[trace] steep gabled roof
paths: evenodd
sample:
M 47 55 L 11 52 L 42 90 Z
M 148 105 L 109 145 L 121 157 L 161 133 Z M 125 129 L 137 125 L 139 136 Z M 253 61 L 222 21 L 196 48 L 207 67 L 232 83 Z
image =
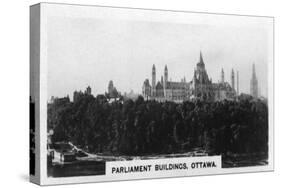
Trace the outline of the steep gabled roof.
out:
M 158 81 L 156 85 L 156 89 L 159 90 L 159 89 L 163 89 L 163 85 Z

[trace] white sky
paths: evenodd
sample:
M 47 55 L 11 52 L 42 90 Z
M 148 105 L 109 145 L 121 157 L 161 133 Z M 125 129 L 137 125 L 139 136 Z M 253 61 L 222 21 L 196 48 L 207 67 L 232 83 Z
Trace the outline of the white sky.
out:
M 48 27 L 47 40 L 48 46 L 47 50 L 48 66 L 48 99 L 52 96 L 57 96 L 61 97 L 69 94 L 71 97 L 74 90 L 84 90 L 89 84 L 94 95 L 106 92 L 109 80 L 113 80 L 114 84 L 119 91 L 128 93 L 131 89 L 140 94 L 143 82 L 148 77 L 151 83 L 151 73 L 152 65 L 155 64 L 157 81 L 163 74 L 165 64 L 168 66 L 169 76 L 174 81 L 178 81 L 185 76 L 188 82 L 192 79 L 194 69 L 199 59 L 199 52 L 202 51 L 208 75 L 216 83 L 220 78 L 221 68 L 224 68 L 225 76 L 225 80 L 230 82 L 230 74 L 232 68 L 239 73 L 240 82 L 239 84 L 240 92 L 249 93 L 252 64 L 254 61 L 256 66 L 256 72 L 261 95 L 267 96 L 267 60 L 269 55 L 268 46 L 268 32 L 265 27 L 259 25 L 250 27 L 240 26 L 220 26 L 173 23 L 141 21 L 111 20 L 107 19 L 73 18 L 53 17 L 48 20 Z

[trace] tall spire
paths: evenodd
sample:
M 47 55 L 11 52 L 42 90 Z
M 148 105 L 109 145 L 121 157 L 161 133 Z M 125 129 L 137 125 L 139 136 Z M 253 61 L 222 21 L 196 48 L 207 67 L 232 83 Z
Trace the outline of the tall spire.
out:
M 165 65 L 164 72 L 164 82 L 163 83 L 164 95 L 165 99 L 167 96 L 167 91 L 166 93 L 168 78 L 168 70 L 167 65 Z
M 198 68 L 201 69 L 205 69 L 205 66 L 202 54 L 201 50 L 200 52 L 200 56 L 199 61 L 197 64 L 197 70 Z
M 235 89 L 235 78 L 234 71 L 232 68 L 231 75 L 231 86 L 234 91 Z
M 237 95 L 239 95 L 239 72 L 237 70 Z
M 165 65 L 164 74 L 164 83 L 166 84 L 168 80 L 168 70 L 167 65 Z
M 254 63 L 252 66 L 252 77 L 250 83 L 250 94 L 255 98 L 259 97 L 258 96 L 258 81 L 256 76 L 255 65 Z
M 204 63 L 201 50 L 200 51 L 200 61 L 199 62 L 204 64 Z
M 221 83 L 224 83 L 224 71 L 222 67 L 221 74 Z

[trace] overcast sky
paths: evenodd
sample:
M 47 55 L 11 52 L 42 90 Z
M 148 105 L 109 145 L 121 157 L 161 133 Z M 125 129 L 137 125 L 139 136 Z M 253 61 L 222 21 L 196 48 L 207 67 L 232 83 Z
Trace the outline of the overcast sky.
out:
M 214 82 L 218 82 L 222 68 L 224 69 L 226 81 L 230 82 L 230 74 L 232 68 L 239 73 L 240 83 L 239 81 L 240 92 L 249 93 L 250 89 L 250 80 L 252 72 L 252 64 L 255 63 L 256 67 L 256 72 L 261 95 L 267 96 L 267 61 L 269 53 L 268 50 L 268 31 L 257 24 L 257 27 L 221 26 L 187 24 L 158 22 L 95 19 L 63 18 L 52 18 L 48 20 L 48 46 L 47 50 L 48 66 L 48 99 L 52 96 L 62 97 L 68 94 L 71 98 L 74 90 L 83 90 L 89 85 L 92 89 L 94 95 L 104 93 L 107 89 L 109 81 L 112 80 L 117 89 L 122 92 L 128 92 L 132 89 L 137 93 L 141 93 L 143 82 L 148 77 L 151 83 L 151 73 L 152 65 L 155 64 L 157 81 L 159 80 L 164 71 L 164 66 L 167 65 L 169 73 L 169 80 L 178 81 L 185 76 L 187 81 L 191 81 L 196 64 L 199 60 L 199 54 L 201 49 L 208 75 Z

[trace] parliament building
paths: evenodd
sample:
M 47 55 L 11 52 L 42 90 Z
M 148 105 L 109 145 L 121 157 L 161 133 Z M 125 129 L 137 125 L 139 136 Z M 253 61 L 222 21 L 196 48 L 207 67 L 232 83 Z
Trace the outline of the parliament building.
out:
M 203 59 L 201 51 L 199 61 L 196 66 L 192 80 L 188 82 L 186 81 L 185 77 L 178 82 L 170 81 L 168 75 L 168 69 L 165 65 L 164 72 L 164 78 L 162 75 L 160 81 L 156 82 L 156 68 L 153 64 L 152 71 L 152 79 L 150 85 L 149 79 L 146 79 L 143 84 L 142 91 L 143 97 L 147 100 L 154 100 L 162 102 L 165 101 L 173 101 L 179 103 L 189 100 L 197 99 L 207 101 L 217 101 L 226 99 L 229 100 L 234 100 L 239 92 L 238 71 L 237 74 L 237 88 L 235 91 L 235 77 L 233 68 L 231 74 L 231 84 L 225 81 L 224 76 L 224 72 L 222 68 L 221 75 L 221 80 L 217 83 L 213 83 L 209 77 L 205 68 L 205 64 Z

